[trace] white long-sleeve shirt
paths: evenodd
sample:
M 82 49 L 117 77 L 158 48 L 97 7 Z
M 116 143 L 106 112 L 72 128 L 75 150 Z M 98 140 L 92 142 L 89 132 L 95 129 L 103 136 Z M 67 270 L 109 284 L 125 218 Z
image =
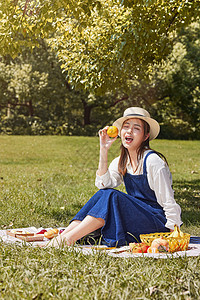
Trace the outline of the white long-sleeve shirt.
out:
M 172 188 L 172 177 L 169 169 L 166 163 L 165 163 L 157 154 L 153 153 L 147 157 L 146 163 L 147 177 L 150 188 L 154 191 L 158 202 L 163 208 L 167 221 L 165 227 L 173 230 L 175 224 L 179 226 L 182 224 L 181 217 L 181 208 L 176 202 L 174 198 L 174 192 Z M 123 181 L 123 176 L 119 173 L 118 168 L 119 157 L 116 157 L 111 163 L 107 171 L 104 175 L 100 176 L 97 173 L 96 176 L 95 184 L 99 189 L 110 188 L 115 188 L 119 186 Z M 127 172 L 133 175 L 137 175 L 142 174 L 143 170 L 143 162 L 146 155 L 150 150 L 146 150 L 141 160 L 136 173 L 133 173 L 132 165 L 128 159 L 127 168 Z

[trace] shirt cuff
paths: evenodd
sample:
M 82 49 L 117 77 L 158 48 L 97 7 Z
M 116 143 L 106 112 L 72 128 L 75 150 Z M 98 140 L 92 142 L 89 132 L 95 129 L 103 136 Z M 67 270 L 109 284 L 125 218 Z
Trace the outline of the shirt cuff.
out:
M 182 221 L 178 222 L 176 222 L 176 224 L 173 223 L 169 221 L 167 221 L 167 224 L 166 222 L 165 227 L 170 229 L 174 230 L 174 225 L 178 225 L 179 227 L 184 223 Z
M 106 173 L 100 176 L 96 173 L 96 177 L 95 184 L 97 187 L 101 189 L 101 188 L 105 188 L 109 182 L 110 178 L 110 175 L 108 170 Z

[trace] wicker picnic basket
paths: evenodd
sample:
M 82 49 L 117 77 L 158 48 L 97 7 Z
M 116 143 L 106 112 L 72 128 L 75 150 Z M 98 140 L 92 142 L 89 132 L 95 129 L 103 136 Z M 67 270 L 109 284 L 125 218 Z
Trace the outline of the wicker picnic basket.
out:
M 186 233 L 183 233 L 183 237 L 170 237 L 171 233 L 172 232 L 168 232 L 162 233 L 162 232 L 160 233 L 142 234 L 140 236 L 141 241 L 143 242 L 149 246 L 151 246 L 152 241 L 157 238 L 162 237 L 168 241 L 169 243 L 169 252 L 173 253 L 174 252 L 180 251 L 184 251 L 188 249 L 188 247 L 190 239 L 190 234 Z

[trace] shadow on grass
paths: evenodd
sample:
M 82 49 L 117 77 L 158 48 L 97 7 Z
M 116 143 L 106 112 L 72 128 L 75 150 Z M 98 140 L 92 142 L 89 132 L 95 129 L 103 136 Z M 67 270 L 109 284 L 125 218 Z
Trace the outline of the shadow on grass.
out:
M 200 180 L 192 180 L 190 181 L 174 181 L 175 198 L 177 202 L 181 207 L 182 211 L 182 219 L 185 225 L 198 225 L 200 222 Z M 40 206 L 39 213 L 45 215 L 53 219 L 58 222 L 64 222 L 73 218 L 76 214 L 82 207 L 84 203 L 78 202 L 74 202 L 67 206 L 63 209 L 57 207 L 53 207 L 49 206 L 50 207 L 42 209 Z
M 52 218 L 57 221 L 62 222 L 66 222 L 66 220 L 71 220 L 82 207 L 83 205 L 80 203 L 73 203 L 75 204 L 71 204 L 70 207 L 66 207 L 65 209 L 60 209 L 60 210 L 57 208 L 45 209 L 43 212 L 42 210 L 42 214 Z
M 174 181 L 175 198 L 181 207 L 182 211 L 182 218 L 183 222 L 187 225 L 196 225 L 200 223 L 200 180 L 192 180 L 190 181 Z

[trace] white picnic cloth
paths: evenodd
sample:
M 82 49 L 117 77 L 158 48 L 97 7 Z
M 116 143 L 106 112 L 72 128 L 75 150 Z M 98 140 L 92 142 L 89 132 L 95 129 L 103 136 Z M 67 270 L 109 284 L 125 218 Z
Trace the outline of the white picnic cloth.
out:
M 0 230 L 0 238 L 3 242 L 10 243 L 16 243 L 23 244 L 25 243 L 34 246 L 42 245 L 46 245 L 49 241 L 50 240 L 44 237 L 44 239 L 43 241 L 27 242 L 24 241 L 15 237 L 11 236 L 7 234 L 7 230 Z M 34 227 L 29 227 L 25 228 L 17 228 L 14 230 L 21 230 L 26 231 L 30 233 L 35 233 L 35 234 L 40 232 L 40 231 L 44 229 L 43 227 L 38 228 Z M 53 228 L 45 228 L 47 231 Z M 58 228 L 59 230 L 65 228 L 61 227 L 63 228 Z
M 192 243 L 190 243 L 187 251 L 180 251 L 173 253 L 132 253 L 128 251 L 130 246 L 126 246 L 114 249 L 109 250 L 105 249 L 106 247 L 102 245 L 98 246 L 98 250 L 93 246 L 89 246 L 85 245 L 72 247 L 75 251 L 80 251 L 84 254 L 89 255 L 93 254 L 100 250 L 103 251 L 110 256 L 115 257 L 127 258 L 144 257 L 163 258 L 165 259 L 175 257 L 173 258 L 188 256 L 186 257 L 195 256 L 200 256 L 200 237 L 191 237 L 191 239 Z M 25 242 L 20 239 L 14 237 L 9 235 L 7 235 L 6 230 L 0 230 L 0 242 L 11 243 L 17 243 L 22 244 L 21 245 L 25 243 L 34 247 L 41 246 L 48 244 L 49 240 L 45 237 L 43 241 L 29 242 Z M 23 230 L 27 231 L 31 233 L 36 233 L 40 232 L 43 228 L 29 227 L 25 228 L 18 228 L 15 230 Z M 46 230 L 53 229 L 51 228 L 45 228 Z M 64 227 L 63 227 L 57 229 L 64 229 Z

